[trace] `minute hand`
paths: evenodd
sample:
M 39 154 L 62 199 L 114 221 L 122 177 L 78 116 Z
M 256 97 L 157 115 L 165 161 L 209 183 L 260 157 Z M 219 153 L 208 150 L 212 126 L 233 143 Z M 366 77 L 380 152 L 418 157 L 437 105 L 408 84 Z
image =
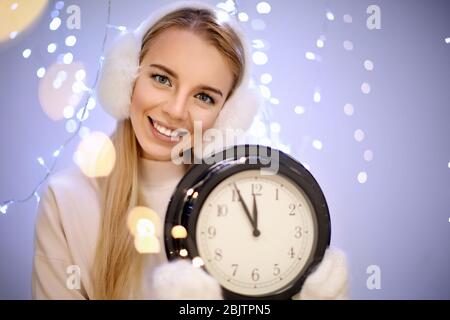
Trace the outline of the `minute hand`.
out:
M 234 186 L 238 194 L 239 200 L 241 203 L 243 207 L 247 217 L 249 220 L 253 228 L 253 233 L 255 236 L 255 233 L 259 233 L 259 231 L 258 231 L 255 223 L 251 216 L 247 206 L 246 205 L 242 197 L 240 192 L 235 183 L 233 183 Z

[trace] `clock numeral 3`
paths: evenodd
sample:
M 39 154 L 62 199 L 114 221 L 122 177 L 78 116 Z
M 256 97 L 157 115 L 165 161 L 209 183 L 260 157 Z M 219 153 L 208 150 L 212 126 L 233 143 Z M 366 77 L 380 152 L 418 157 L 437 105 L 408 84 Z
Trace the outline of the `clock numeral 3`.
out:
M 302 234 L 302 231 L 300 226 L 296 226 L 295 229 L 295 238 L 301 238 Z

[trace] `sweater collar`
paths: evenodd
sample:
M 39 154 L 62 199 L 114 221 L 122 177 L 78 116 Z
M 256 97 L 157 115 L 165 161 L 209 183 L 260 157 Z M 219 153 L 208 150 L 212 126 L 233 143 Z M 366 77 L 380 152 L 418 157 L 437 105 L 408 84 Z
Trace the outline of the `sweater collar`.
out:
M 170 160 L 166 161 L 152 160 L 141 157 L 139 159 L 139 173 L 140 181 L 144 186 L 155 187 L 162 187 L 175 181 L 179 181 L 183 177 L 187 170 L 186 165 L 182 164 L 175 164 Z

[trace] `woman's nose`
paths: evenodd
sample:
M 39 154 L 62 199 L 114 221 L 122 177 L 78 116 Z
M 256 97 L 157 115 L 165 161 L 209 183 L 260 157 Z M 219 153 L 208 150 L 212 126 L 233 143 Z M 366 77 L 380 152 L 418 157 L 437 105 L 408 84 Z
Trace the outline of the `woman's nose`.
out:
M 188 115 L 188 95 L 182 94 L 176 94 L 170 101 L 164 105 L 163 109 L 164 113 L 165 111 L 172 119 L 182 121 L 186 120 Z

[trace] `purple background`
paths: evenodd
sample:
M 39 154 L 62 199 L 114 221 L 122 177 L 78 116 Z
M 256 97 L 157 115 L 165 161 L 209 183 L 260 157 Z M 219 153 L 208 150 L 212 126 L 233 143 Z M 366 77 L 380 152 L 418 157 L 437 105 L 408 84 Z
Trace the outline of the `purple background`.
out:
M 345 251 L 348 255 L 351 275 L 351 297 L 355 299 L 450 299 L 450 127 L 448 123 L 450 119 L 450 45 L 443 40 L 450 36 L 450 4 L 446 1 L 348 1 L 269 1 L 273 10 L 267 15 L 258 14 L 255 8 L 258 1 L 238 1 L 238 10 L 248 13 L 250 20 L 242 23 L 250 39 L 263 39 L 268 46 L 263 50 L 269 58 L 267 65 L 254 66 L 254 77 L 258 81 L 262 73 L 272 73 L 271 92 L 280 102 L 277 106 L 267 102 L 268 121 L 280 124 L 280 141 L 289 147 L 292 155 L 302 162 L 307 163 L 326 195 L 332 219 L 332 245 Z M 107 16 L 107 1 L 67 1 L 60 13 L 64 24 L 56 31 L 49 31 L 50 14 L 56 3 L 51 1 L 43 15 L 32 28 L 8 43 L 0 44 L 0 179 L 0 201 L 26 196 L 46 173 L 35 159 L 41 157 L 51 162 L 52 154 L 69 136 L 65 129 L 65 121 L 54 122 L 47 117 L 39 106 L 37 68 L 51 66 L 58 53 L 72 51 L 75 61 L 81 61 L 86 67 L 88 84 L 92 85 L 98 65 Z M 11 206 L 6 215 L 0 215 L 0 299 L 29 299 L 31 295 L 31 271 L 33 255 L 33 234 L 37 203 L 34 198 L 27 202 Z M 135 28 L 151 11 L 169 1 L 124 1 L 112 0 L 110 23 Z M 91 129 L 110 133 L 114 126 L 113 119 L 96 106 L 84 124 Z M 64 25 L 65 7 L 76 3 L 81 9 L 81 30 L 68 30 Z M 366 9 L 371 3 L 381 7 L 381 30 L 368 30 Z M 367 269 L 371 264 L 381 267 L 381 290 L 369 290 L 366 285 Z M 57 170 L 73 164 L 72 155 L 79 141 L 78 136 L 64 151 L 59 160 Z M 251 28 L 251 19 L 261 19 L 266 25 L 264 31 Z M 74 48 L 64 46 L 65 37 L 72 34 L 78 38 Z M 304 59 L 307 50 L 321 55 L 321 62 Z M 55 54 L 47 54 L 47 44 L 55 41 L 59 46 Z M 358 143 L 353 136 L 356 129 L 364 130 L 365 139 Z M 350 117 L 343 112 L 346 102 L 354 105 L 354 114 Z M 315 87 L 320 87 L 321 103 L 312 102 Z M 371 85 L 371 94 L 363 94 L 360 88 L 363 81 Z M 374 157 L 370 162 L 364 160 L 363 154 L 366 149 L 372 150 Z M 325 46 L 319 49 L 315 44 L 320 35 L 326 36 Z M 368 174 L 367 182 L 360 184 L 357 177 L 362 170 Z M 362 64 L 367 59 L 373 61 L 374 69 L 368 72 Z M 117 29 L 108 29 L 108 45 L 118 33 Z M 342 44 L 344 40 L 353 41 L 353 51 L 345 50 Z M 33 50 L 31 57 L 24 60 L 21 52 L 28 47 Z M 294 112 L 295 105 L 305 106 L 305 113 L 301 115 Z M 322 141 L 323 148 L 319 151 L 313 147 L 312 140 Z M 325 15 L 327 9 L 334 13 L 335 20 L 329 21 Z M 344 23 L 344 14 L 352 15 L 352 23 Z

